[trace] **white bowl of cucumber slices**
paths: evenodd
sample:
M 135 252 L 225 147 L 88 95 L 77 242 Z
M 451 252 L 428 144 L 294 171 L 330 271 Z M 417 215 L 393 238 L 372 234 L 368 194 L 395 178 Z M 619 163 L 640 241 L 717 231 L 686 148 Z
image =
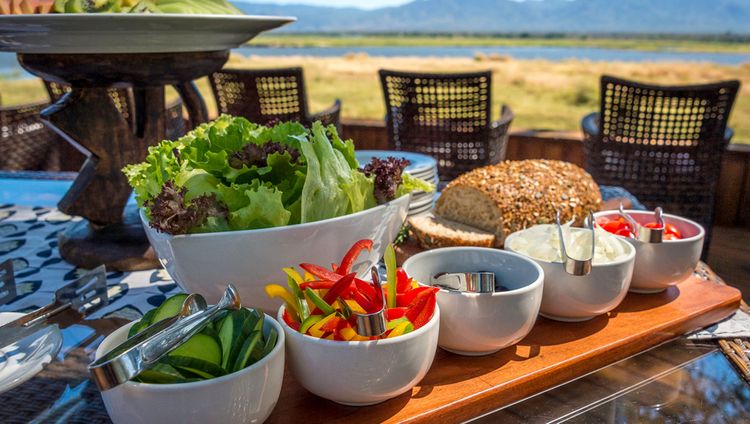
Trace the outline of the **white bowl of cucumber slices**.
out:
M 268 418 L 278 401 L 284 373 L 285 343 L 284 331 L 277 321 L 267 315 L 255 326 L 267 340 L 274 330 L 277 335 L 275 345 L 260 359 L 248 366 L 221 376 L 205 379 L 183 379 L 183 375 L 173 375 L 163 369 L 153 368 L 151 380 L 163 380 L 164 384 L 147 383 L 131 381 L 101 393 L 109 416 L 115 424 L 156 423 L 259 423 Z M 178 352 L 183 365 L 190 367 L 193 374 L 210 376 L 213 371 L 211 365 L 202 370 L 200 365 L 207 361 L 222 364 L 224 340 L 236 337 L 227 321 L 216 322 L 215 328 L 199 333 L 170 354 Z M 136 321 L 119 328 L 103 340 L 96 352 L 96 359 L 126 340 L 132 326 L 147 325 L 148 320 L 171 315 L 164 310 L 182 303 L 174 297 L 164 302 L 162 306 L 144 315 L 146 322 Z M 242 349 L 247 343 L 235 339 L 240 346 L 236 355 L 243 356 Z M 243 326 L 234 324 L 235 332 L 241 332 Z

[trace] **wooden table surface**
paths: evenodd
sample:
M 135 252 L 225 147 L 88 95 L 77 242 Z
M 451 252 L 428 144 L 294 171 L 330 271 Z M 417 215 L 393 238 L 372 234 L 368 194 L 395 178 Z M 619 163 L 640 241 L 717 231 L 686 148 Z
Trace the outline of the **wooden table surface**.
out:
M 739 307 L 741 300 L 739 291 L 720 282 L 711 272 L 707 278 L 696 275 L 660 294 L 650 295 L 629 294 L 619 307 L 608 314 L 583 323 L 562 323 L 540 317 L 531 333 L 518 344 L 491 355 L 482 357 L 462 357 L 439 349 L 429 373 L 414 389 L 396 398 L 375 406 L 357 408 L 342 406 L 315 396 L 304 390 L 287 371 L 279 402 L 268 423 L 306 422 L 350 422 L 365 423 L 388 422 L 454 422 L 469 419 L 573 379 L 668 340 L 709 325 L 727 317 Z

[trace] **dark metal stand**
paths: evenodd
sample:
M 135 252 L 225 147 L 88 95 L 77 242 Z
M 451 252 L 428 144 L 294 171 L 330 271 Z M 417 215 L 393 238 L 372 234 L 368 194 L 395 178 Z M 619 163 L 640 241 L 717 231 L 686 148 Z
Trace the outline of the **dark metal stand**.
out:
M 47 80 L 72 84 L 72 91 L 42 112 L 42 119 L 66 140 L 88 156 L 77 178 L 58 206 L 61 211 L 86 218 L 59 235 L 59 249 L 64 260 L 89 269 L 104 263 L 110 269 L 126 271 L 155 268 L 158 262 L 141 226 L 136 208 L 125 206 L 132 190 L 121 170 L 125 165 L 141 161 L 146 157 L 148 147 L 165 138 L 164 86 L 174 84 L 188 111 L 192 127 L 208 119 L 205 104 L 192 81 L 221 68 L 228 58 L 229 51 L 210 52 L 129 54 L 18 54 L 19 63 L 28 71 Z M 132 124 L 122 117 L 107 93 L 107 87 L 133 87 L 135 116 Z

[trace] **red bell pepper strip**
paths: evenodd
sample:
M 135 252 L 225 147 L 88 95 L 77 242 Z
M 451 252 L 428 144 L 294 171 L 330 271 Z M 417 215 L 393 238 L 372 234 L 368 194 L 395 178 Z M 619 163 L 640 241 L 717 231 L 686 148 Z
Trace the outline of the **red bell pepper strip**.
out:
M 282 316 L 283 319 L 287 325 L 296 331 L 299 331 L 300 327 L 300 323 L 293 320 L 287 310 L 285 309 Z
M 339 280 L 343 276 L 341 275 L 317 265 L 308 263 L 300 264 L 300 267 L 314 276 L 322 280 L 335 281 Z
M 351 295 L 352 299 L 358 303 L 367 313 L 373 313 L 380 309 L 376 309 L 372 302 L 363 295 L 360 291 L 355 288 L 355 289 L 351 291 Z
M 305 291 L 304 290 L 309 287 L 309 288 L 317 290 L 323 289 L 327 290 L 331 288 L 335 283 L 335 281 L 316 280 L 314 281 L 304 282 L 299 286 L 301 290 Z
M 353 266 L 354 262 L 363 250 L 371 251 L 373 247 L 373 241 L 368 239 L 364 239 L 356 242 L 349 250 L 345 255 L 341 262 L 339 266 L 335 271 L 341 275 L 345 275 L 351 272 L 351 267 Z
M 341 318 L 337 316 L 336 316 L 327 321 L 324 325 L 320 327 L 321 330 L 325 332 L 333 332 L 337 331 L 338 328 L 342 321 L 346 321 Z
M 407 310 L 407 308 L 405 307 L 397 307 L 395 308 L 388 308 L 385 313 L 386 315 L 386 319 L 389 321 L 398 319 L 404 317 Z
M 414 302 L 415 299 L 424 293 L 431 292 L 435 293 L 440 290 L 435 287 L 420 286 L 402 294 L 401 293 L 397 294 L 396 302 L 398 307 L 407 307 Z
M 411 321 L 415 329 L 419 328 L 429 322 L 434 312 L 436 301 L 436 297 L 435 292 L 431 291 L 418 297 L 405 313 L 405 317 Z
M 334 281 L 334 282 L 340 279 L 341 275 L 314 264 L 304 263 L 299 265 L 300 267 L 314 276 L 322 280 Z M 355 279 L 355 283 L 358 290 L 371 302 L 375 296 L 375 291 L 368 283 L 360 279 Z M 364 309 L 364 305 L 362 305 Z
M 404 269 L 399 267 L 397 270 L 397 293 L 405 293 L 411 289 L 410 279 L 406 273 Z
M 354 272 L 345 276 L 340 276 L 338 280 L 328 291 L 323 298 L 323 301 L 329 305 L 333 304 L 351 285 L 355 277 Z M 310 313 L 312 314 L 321 313 L 320 309 L 316 307 L 314 311 Z

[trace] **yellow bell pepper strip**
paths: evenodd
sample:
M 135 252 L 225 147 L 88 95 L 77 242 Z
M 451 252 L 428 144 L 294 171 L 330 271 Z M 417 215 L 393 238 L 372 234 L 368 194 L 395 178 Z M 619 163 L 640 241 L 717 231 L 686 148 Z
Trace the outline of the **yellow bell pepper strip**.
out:
M 384 257 L 384 261 L 386 266 L 387 278 L 387 306 L 390 308 L 396 307 L 397 283 L 397 278 L 395 250 L 392 244 L 389 244 L 386 249 Z
M 283 299 L 286 305 L 286 308 L 290 313 L 293 317 L 299 321 L 299 312 L 297 309 L 297 302 L 296 297 L 291 294 L 288 290 L 281 286 L 276 284 L 269 284 L 265 286 L 265 291 L 268 297 L 272 298 L 279 297 Z
M 386 330 L 390 330 L 394 329 L 400 325 L 404 323 L 410 323 L 410 322 L 407 318 L 403 317 L 393 320 L 389 320 L 386 324 Z
M 310 315 L 310 311 L 303 293 L 298 283 L 292 276 L 287 276 L 287 282 L 289 287 L 292 293 L 295 298 L 300 321 L 303 321 Z
M 414 325 L 407 320 L 402 322 L 398 325 L 390 332 L 386 338 L 391 338 L 400 336 L 406 334 L 414 330 Z
M 298 285 L 301 285 L 304 281 L 301 275 L 292 267 L 287 267 L 282 269 L 285 274 L 289 277 L 293 279 Z
M 341 329 L 339 333 L 340 335 L 344 341 L 350 341 L 354 339 L 357 335 L 356 331 L 352 328 L 350 327 L 346 327 L 342 329 Z
M 317 315 L 322 313 L 324 315 L 330 315 L 336 311 L 324 300 L 316 293 L 312 289 L 308 288 L 305 291 L 307 299 L 310 300 L 315 307 L 311 314 L 313 315 Z
M 311 327 L 322 319 L 323 319 L 323 315 L 310 315 L 304 320 L 300 326 L 299 331 L 304 334 L 307 333 L 310 328 Z
M 354 312 L 362 314 L 365 314 L 370 313 L 365 309 L 355 300 L 345 300 L 350 309 Z
M 341 275 L 345 275 L 351 272 L 351 269 L 354 264 L 354 262 L 363 250 L 368 250 L 366 251 L 371 252 L 373 247 L 373 241 L 368 239 L 364 239 L 356 242 L 348 251 L 345 255 L 340 264 L 335 270 L 335 272 Z
M 311 326 L 308 330 L 308 334 L 314 337 L 322 338 L 325 334 L 325 331 L 322 330 L 322 326 L 324 326 L 327 322 L 336 317 L 336 312 L 333 313 L 326 316 L 316 323 Z

